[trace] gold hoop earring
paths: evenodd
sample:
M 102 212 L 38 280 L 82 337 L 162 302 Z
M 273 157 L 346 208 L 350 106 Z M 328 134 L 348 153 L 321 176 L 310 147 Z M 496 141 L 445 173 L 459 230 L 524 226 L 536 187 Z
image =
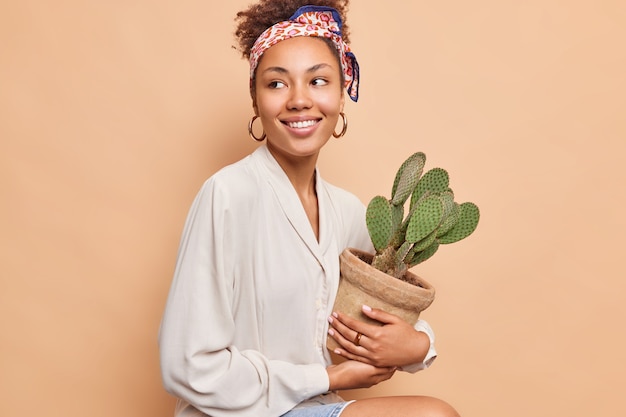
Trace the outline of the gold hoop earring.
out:
M 340 112 L 340 116 L 342 117 L 343 125 L 343 127 L 340 133 L 338 134 L 334 132 L 333 133 L 333 137 L 338 138 L 339 138 L 343 137 L 346 133 L 348 127 L 348 123 L 347 118 L 344 112 Z
M 260 138 L 254 135 L 253 128 L 253 124 L 255 120 L 259 118 L 259 116 L 254 115 L 256 116 L 253 116 L 248 125 L 248 132 L 251 138 L 258 142 L 261 142 L 265 140 L 266 136 L 265 132 L 263 130 L 263 134 Z

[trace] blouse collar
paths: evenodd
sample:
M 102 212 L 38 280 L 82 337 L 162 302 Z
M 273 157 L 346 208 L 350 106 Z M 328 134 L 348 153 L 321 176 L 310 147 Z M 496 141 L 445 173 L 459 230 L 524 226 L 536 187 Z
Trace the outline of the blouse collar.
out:
M 308 218 L 296 191 L 285 172 L 268 149 L 265 143 L 253 152 L 252 158 L 266 175 L 266 179 L 270 185 L 287 219 L 311 252 L 322 266 L 324 265 L 324 253 L 328 248 L 332 234 L 328 224 L 328 211 L 329 202 L 324 183 L 317 167 L 315 171 L 316 179 L 316 191 L 318 199 L 319 217 L 319 243 L 316 238 Z

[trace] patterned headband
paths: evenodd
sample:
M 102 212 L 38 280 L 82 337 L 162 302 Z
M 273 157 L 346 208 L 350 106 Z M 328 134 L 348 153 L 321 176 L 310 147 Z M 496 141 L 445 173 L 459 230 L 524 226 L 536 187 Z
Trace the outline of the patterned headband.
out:
M 331 40 L 339 53 L 340 60 L 345 82 L 345 86 L 351 99 L 356 102 L 358 98 L 359 74 L 359 67 L 355 56 L 351 51 L 348 45 L 343 41 L 341 33 L 342 23 L 339 13 L 333 8 L 322 6 L 302 6 L 287 21 L 279 22 L 265 30 L 256 41 L 250 52 L 250 78 L 252 83 L 257 66 L 262 55 L 267 49 L 283 40 L 301 36 L 323 37 Z

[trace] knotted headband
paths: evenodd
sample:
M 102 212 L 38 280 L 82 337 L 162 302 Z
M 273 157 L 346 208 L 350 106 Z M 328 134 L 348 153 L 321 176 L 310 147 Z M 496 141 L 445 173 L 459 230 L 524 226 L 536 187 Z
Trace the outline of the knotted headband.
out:
M 256 41 L 250 51 L 250 78 L 252 83 L 257 66 L 263 53 L 272 46 L 284 40 L 301 36 L 322 37 L 330 39 L 338 51 L 347 91 L 351 99 L 356 102 L 358 98 L 359 76 L 359 67 L 355 56 L 351 51 L 348 45 L 343 41 L 341 32 L 342 22 L 340 15 L 334 8 L 322 6 L 309 6 L 300 7 L 289 20 L 277 23 L 265 30 Z

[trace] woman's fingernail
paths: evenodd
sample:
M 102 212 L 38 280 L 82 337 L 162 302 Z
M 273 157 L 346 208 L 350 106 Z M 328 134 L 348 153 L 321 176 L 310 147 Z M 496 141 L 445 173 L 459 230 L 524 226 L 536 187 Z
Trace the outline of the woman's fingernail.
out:
M 338 318 L 338 314 L 335 312 L 333 312 L 332 315 L 333 317 Z
M 328 318 L 328 322 L 332 324 L 334 320 L 335 319 L 331 316 L 329 317 Z
M 363 305 L 362 308 L 363 311 L 370 312 L 372 311 L 372 308 L 366 305 Z
M 334 333 L 333 329 L 329 329 L 328 332 L 328 333 L 330 336 L 334 336 L 335 332 Z
M 341 355 L 341 351 L 339 349 L 335 349 L 334 352 L 335 354 L 340 355 Z

